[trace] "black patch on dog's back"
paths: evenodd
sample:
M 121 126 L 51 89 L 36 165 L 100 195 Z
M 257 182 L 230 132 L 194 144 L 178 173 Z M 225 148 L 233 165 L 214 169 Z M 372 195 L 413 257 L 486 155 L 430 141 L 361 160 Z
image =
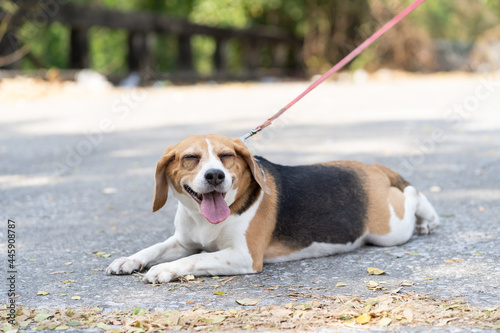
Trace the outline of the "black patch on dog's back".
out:
M 350 169 L 333 166 L 316 165 L 306 166 L 285 166 L 274 164 L 258 156 L 259 164 L 275 178 L 278 196 L 278 206 L 276 226 L 273 235 L 273 240 L 284 243 L 291 248 L 301 248 L 309 246 L 313 242 L 335 243 L 344 244 L 353 242 L 361 236 L 364 230 L 364 225 L 367 213 L 368 199 L 358 175 Z

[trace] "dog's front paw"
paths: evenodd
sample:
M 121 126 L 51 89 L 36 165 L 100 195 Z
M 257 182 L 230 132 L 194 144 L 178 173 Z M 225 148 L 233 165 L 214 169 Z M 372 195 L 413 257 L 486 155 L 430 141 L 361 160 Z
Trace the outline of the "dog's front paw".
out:
M 146 267 L 146 263 L 140 261 L 135 259 L 131 259 L 130 257 L 122 257 L 115 260 L 110 264 L 106 270 L 107 274 L 115 274 L 119 275 L 124 274 L 130 274 L 137 270 L 139 272 Z
M 168 268 L 168 263 L 164 264 L 159 264 L 152 267 L 143 278 L 143 281 L 154 284 L 162 283 L 166 283 L 169 282 L 178 277 L 178 276 L 179 275 L 172 271 Z

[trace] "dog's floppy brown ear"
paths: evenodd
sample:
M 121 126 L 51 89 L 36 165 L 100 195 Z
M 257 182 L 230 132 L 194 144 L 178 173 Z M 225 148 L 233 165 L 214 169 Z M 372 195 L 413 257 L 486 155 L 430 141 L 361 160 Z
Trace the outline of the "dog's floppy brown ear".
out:
M 172 162 L 175 158 L 175 146 L 167 148 L 164 154 L 157 163 L 156 171 L 155 176 L 155 189 L 153 203 L 153 213 L 160 209 L 164 206 L 167 200 L 168 194 L 168 183 L 166 173 L 165 175 L 166 168 L 170 162 Z
M 265 181 L 263 172 L 255 160 L 253 156 L 243 142 L 238 138 L 233 139 L 235 149 L 238 154 L 243 157 L 247 164 L 254 178 L 259 185 L 266 194 L 273 195 L 271 188 L 267 185 Z

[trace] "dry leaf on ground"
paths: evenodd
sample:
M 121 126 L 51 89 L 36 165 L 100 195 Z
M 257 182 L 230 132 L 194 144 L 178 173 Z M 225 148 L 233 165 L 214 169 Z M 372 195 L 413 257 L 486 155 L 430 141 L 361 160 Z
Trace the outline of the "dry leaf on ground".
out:
M 372 267 L 368 267 L 367 270 L 367 274 L 370 275 L 381 275 L 386 273 L 386 270 L 382 270 L 378 268 Z
M 192 331 L 240 331 L 244 329 L 252 329 L 263 331 L 282 329 L 292 329 L 298 331 L 310 331 L 322 328 L 335 328 L 350 327 L 354 324 L 369 328 L 374 326 L 385 327 L 389 330 L 397 330 L 406 326 L 442 326 L 452 323 L 454 327 L 466 328 L 479 327 L 486 329 L 497 329 L 500 321 L 500 312 L 498 308 L 485 310 L 468 304 L 462 299 L 445 300 L 407 293 L 380 295 L 374 298 L 364 299 L 353 297 L 310 295 L 311 300 L 306 303 L 290 303 L 283 305 L 256 306 L 238 310 L 206 309 L 197 305 L 185 310 L 159 310 L 152 311 L 142 308 L 133 315 L 134 309 L 105 311 L 95 308 L 76 307 L 70 310 L 64 309 L 47 310 L 17 307 L 17 323 L 15 327 L 7 324 L 0 328 L 4 331 L 15 330 L 22 325 L 23 329 L 30 330 L 48 329 L 53 330 L 63 330 L 69 327 L 78 327 L 78 329 L 99 328 L 103 330 L 111 329 L 115 332 Z M 5 317 L 8 310 L 6 305 L 0 305 L 0 317 Z
M 360 324 L 364 324 L 368 323 L 371 319 L 371 317 L 370 315 L 365 313 L 361 315 L 356 318 L 356 322 Z
M 260 301 L 260 299 L 245 298 L 243 299 L 239 299 L 235 301 L 240 305 L 247 306 L 252 306 L 257 305 Z

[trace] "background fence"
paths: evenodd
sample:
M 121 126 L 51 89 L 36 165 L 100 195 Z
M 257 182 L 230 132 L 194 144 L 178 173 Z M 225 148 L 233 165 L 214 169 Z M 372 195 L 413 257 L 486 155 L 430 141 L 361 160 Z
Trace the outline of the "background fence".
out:
M 126 32 L 126 62 L 128 72 L 138 72 L 141 76 L 150 75 L 153 71 L 157 77 L 190 81 L 202 78 L 222 80 L 233 79 L 254 79 L 265 76 L 289 76 L 299 74 L 302 62 L 300 57 L 302 41 L 282 29 L 275 27 L 261 27 L 246 29 L 221 28 L 190 23 L 185 20 L 168 17 L 163 15 L 144 11 L 128 13 L 78 5 L 73 3 L 45 2 L 33 0 L 23 0 L 18 2 L 19 9 L 13 16 L 11 29 L 4 39 L 4 49 L 9 48 L 8 53 L 19 51 L 16 35 L 14 29 L 21 24 L 31 24 L 35 28 L 56 23 L 61 24 L 69 30 L 69 48 L 67 64 L 69 69 L 90 68 L 90 55 L 89 48 L 90 40 L 89 29 L 97 26 Z M 195 70 L 193 63 L 192 39 L 195 35 L 209 37 L 216 45 L 210 60 L 215 70 L 207 75 Z M 160 51 L 175 53 L 175 69 L 167 73 L 156 72 L 154 61 L 155 56 L 151 44 L 151 39 L 164 34 L 174 39 L 176 44 L 174 48 L 166 46 Z M 231 45 L 240 51 L 238 70 L 230 70 L 228 53 Z M 35 63 L 38 59 L 32 59 Z

